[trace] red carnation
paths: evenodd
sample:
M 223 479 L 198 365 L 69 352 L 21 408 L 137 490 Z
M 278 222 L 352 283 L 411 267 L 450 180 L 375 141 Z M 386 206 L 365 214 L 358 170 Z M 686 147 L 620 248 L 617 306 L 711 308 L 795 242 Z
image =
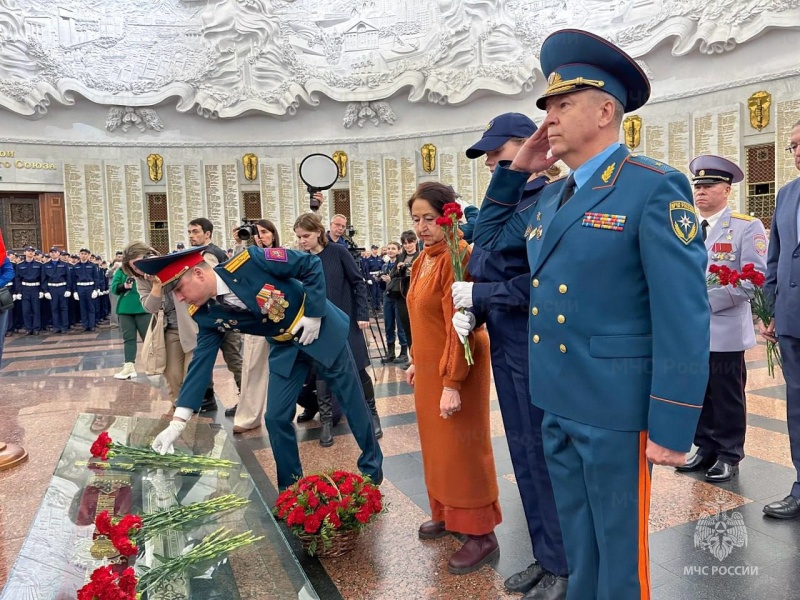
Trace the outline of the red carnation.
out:
M 765 277 L 761 272 L 756 272 L 750 277 L 750 281 L 757 287 L 762 287 L 765 283 Z
M 445 216 L 455 215 L 457 220 L 462 218 L 463 214 L 461 207 L 458 203 L 446 203 L 443 208 L 443 212 Z
M 334 528 L 339 529 L 342 524 L 337 512 L 333 511 L 333 512 L 329 513 L 328 517 L 327 517 L 330 523 Z
M 731 271 L 728 280 L 729 284 L 733 287 L 737 287 L 741 278 L 740 274 L 737 271 L 733 270 L 735 271 Z
M 116 535 L 111 538 L 112 543 L 117 550 L 123 555 L 128 556 L 133 556 L 138 554 L 138 548 L 127 536 L 121 535 Z
M 355 515 L 356 520 L 363 524 L 367 523 L 371 515 L 368 505 L 365 505 L 357 511 Z
M 452 221 L 449 217 L 445 216 L 441 216 L 443 217 L 438 217 L 435 221 L 436 224 L 442 227 L 446 227 L 452 225 Z
M 353 494 L 354 490 L 353 480 L 345 480 L 339 487 L 341 494 Z
M 303 507 L 297 505 L 289 514 L 286 520 L 288 525 L 297 525 L 302 524 L 305 517 L 305 513 Z
M 308 533 L 316 533 L 320 527 L 322 520 L 315 514 L 311 514 L 313 515 L 308 516 L 304 524 L 304 530 Z
M 119 586 L 122 591 L 132 597 L 135 597 L 135 589 L 137 581 L 135 575 L 134 568 L 129 567 L 124 570 L 119 579 Z
M 112 440 L 107 432 L 102 432 L 91 446 L 90 451 L 93 456 L 103 460 L 107 460 Z
M 99 513 L 96 517 L 95 522 L 95 526 L 99 534 L 106 536 L 110 535 L 113 527 L 111 519 L 109 512 L 106 510 Z
M 126 535 L 130 535 L 142 529 L 142 520 L 141 516 L 129 514 L 124 516 L 120 521 L 118 525 L 118 531 Z
M 311 493 L 308 497 L 307 499 L 307 503 L 310 508 L 315 508 L 319 506 L 319 500 L 315 494 Z

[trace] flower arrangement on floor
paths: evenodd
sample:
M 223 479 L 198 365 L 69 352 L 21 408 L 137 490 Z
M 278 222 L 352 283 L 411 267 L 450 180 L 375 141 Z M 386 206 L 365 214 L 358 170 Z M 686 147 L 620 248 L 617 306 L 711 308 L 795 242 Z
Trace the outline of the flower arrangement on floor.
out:
M 121 555 L 132 556 L 137 554 L 142 543 L 166 531 L 183 528 L 189 525 L 195 525 L 206 518 L 237 509 L 248 504 L 248 500 L 234 494 L 230 494 L 157 513 L 146 514 L 142 516 L 134 515 L 126 515 L 120 518 L 113 518 L 107 510 L 98 514 L 95 520 L 95 526 L 98 534 L 106 536 Z
M 436 219 L 436 224 L 442 227 L 444 234 L 444 238 L 448 248 L 455 282 L 463 282 L 465 279 L 465 271 L 464 266 L 467 254 L 466 246 L 462 249 L 460 244 L 462 235 L 461 237 L 459 230 L 459 222 L 463 215 L 461 207 L 458 203 L 448 203 L 443 206 L 443 216 Z M 474 362 L 470 345 L 468 338 L 463 342 L 465 357 L 467 364 L 471 366 Z M 466 309 L 458 309 L 460 313 L 465 313 Z
M 165 468 L 232 468 L 238 464 L 228 460 L 203 456 L 183 454 L 179 453 L 163 455 L 148 448 L 139 448 L 125 445 L 114 442 L 107 432 L 102 432 L 91 446 L 90 451 L 93 457 L 105 462 L 114 457 L 124 457 L 128 459 L 129 463 L 117 461 L 112 465 L 117 468 L 133 469 L 137 466 L 147 465 Z M 99 467 L 101 463 L 92 463 L 93 466 Z
M 774 310 L 764 294 L 763 287 L 766 279 L 764 274 L 756 270 L 753 263 L 743 265 L 741 273 L 724 265 L 712 264 L 709 268 L 709 274 L 707 278 L 707 285 L 712 286 L 716 285 L 721 286 L 742 287 L 750 302 L 753 314 L 767 327 L 774 316 Z M 782 361 L 779 349 L 776 343 L 768 340 L 766 350 L 768 372 L 770 376 L 774 377 L 775 363 L 782 367 Z M 741 284 L 748 281 L 751 286 L 745 287 Z
M 77 600 L 137 600 L 137 596 L 155 587 L 165 579 L 176 576 L 195 565 L 215 560 L 236 549 L 250 544 L 264 538 L 253 536 L 251 531 L 236 535 L 227 529 L 221 528 L 207 536 L 199 543 L 186 552 L 151 569 L 141 568 L 143 572 L 138 578 L 132 566 L 116 574 L 111 566 L 100 567 L 93 572 L 88 583 L 78 590 Z
M 367 477 L 343 471 L 336 470 L 301 478 L 278 496 L 273 512 L 279 519 L 284 520 L 292 533 L 300 539 L 309 554 L 324 557 L 340 556 L 353 548 L 358 534 L 384 510 L 381 490 Z

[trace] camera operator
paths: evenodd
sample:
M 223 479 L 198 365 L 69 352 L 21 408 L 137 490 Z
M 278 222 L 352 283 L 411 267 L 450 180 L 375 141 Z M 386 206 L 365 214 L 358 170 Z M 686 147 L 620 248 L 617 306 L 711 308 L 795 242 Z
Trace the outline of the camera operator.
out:
M 387 246 L 387 258 L 380 277 L 385 286 L 385 294 L 383 310 L 387 348 L 387 356 L 381 359 L 381 363 L 386 364 L 396 362 L 400 363 L 407 362 L 408 356 L 407 352 L 408 344 L 405 332 L 399 318 L 397 302 L 402 300 L 401 287 L 402 280 L 396 269 L 398 255 L 400 251 L 400 243 L 391 241 Z M 401 351 L 399 356 L 395 356 L 395 337 L 399 339 Z
M 419 255 L 420 251 L 417 241 L 417 236 L 413 230 L 406 230 L 401 235 L 401 243 L 403 250 L 397 257 L 395 267 L 390 273 L 390 277 L 400 279 L 400 297 L 395 299 L 398 320 L 405 334 L 409 349 L 412 345 L 412 339 L 410 322 L 406 300 L 410 284 L 410 278 L 412 265 Z M 404 358 L 405 367 L 408 363 L 408 356 L 403 357 L 401 351 L 401 356 L 394 362 L 401 362 L 400 358 Z

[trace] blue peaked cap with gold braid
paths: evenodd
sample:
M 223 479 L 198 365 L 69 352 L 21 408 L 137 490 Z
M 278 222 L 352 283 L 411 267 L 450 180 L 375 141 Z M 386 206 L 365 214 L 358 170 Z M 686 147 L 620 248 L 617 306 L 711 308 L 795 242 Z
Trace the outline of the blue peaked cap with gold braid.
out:
M 638 109 L 648 101 L 650 94 L 650 84 L 646 75 L 633 58 L 608 41 L 588 32 L 575 29 L 565 29 L 553 33 L 545 39 L 541 47 L 540 62 L 543 73 L 549 78 L 546 90 L 536 103 L 538 108 L 545 110 L 546 98 L 587 89 L 597 89 L 608 93 L 621 102 L 626 113 Z

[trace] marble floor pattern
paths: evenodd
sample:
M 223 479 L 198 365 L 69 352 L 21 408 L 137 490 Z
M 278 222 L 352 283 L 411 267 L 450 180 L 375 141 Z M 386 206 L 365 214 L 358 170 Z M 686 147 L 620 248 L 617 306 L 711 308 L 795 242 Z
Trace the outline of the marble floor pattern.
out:
M 716 486 L 703 481 L 702 474 L 679 475 L 669 468 L 655 467 L 653 474 L 650 548 L 653 596 L 655 600 L 715 600 L 800 598 L 800 521 L 775 521 L 762 517 L 762 505 L 786 496 L 794 479 L 786 426 L 785 386 L 779 371 L 774 379 L 767 374 L 764 345 L 747 352 L 748 430 L 746 453 L 738 479 Z M 342 558 L 317 560 L 303 555 L 296 541 L 292 547 L 322 599 L 491 599 L 519 597 L 503 592 L 503 578 L 526 567 L 533 559 L 496 397 L 492 401 L 492 435 L 504 521 L 497 530 L 502 553 L 498 562 L 467 576 L 453 576 L 447 572 L 447 560 L 460 543 L 455 537 L 423 542 L 416 537 L 416 527 L 429 516 L 411 388 L 405 384 L 403 370 L 373 360 L 377 402 L 385 433 L 381 443 L 385 457 L 383 490 L 390 510 L 364 534 L 356 551 Z M 46 489 L 58 457 L 79 412 L 168 418 L 170 406 L 161 378 L 141 375 L 132 381 L 116 381 L 112 376 L 122 365 L 122 345 L 118 329 L 103 329 L 93 333 L 7 337 L 0 378 L 0 441 L 23 443 L 29 454 L 28 463 L 0 474 L 0 589 L 4 584 Z M 326 449 L 318 445 L 319 421 L 297 426 L 305 473 L 335 466 L 354 470 L 358 450 L 345 421 L 337 426 L 334 446 Z M 736 511 L 742 515 L 748 534 L 746 547 L 735 548 L 722 563 L 705 550 L 695 547 L 694 536 L 698 518 L 723 511 Z M 276 496 L 274 462 L 264 428 L 235 437 L 238 450 L 268 501 Z M 223 409 L 237 402 L 234 381 L 220 359 L 215 370 L 215 386 Z M 219 410 L 211 417 L 229 431 L 233 423 Z

